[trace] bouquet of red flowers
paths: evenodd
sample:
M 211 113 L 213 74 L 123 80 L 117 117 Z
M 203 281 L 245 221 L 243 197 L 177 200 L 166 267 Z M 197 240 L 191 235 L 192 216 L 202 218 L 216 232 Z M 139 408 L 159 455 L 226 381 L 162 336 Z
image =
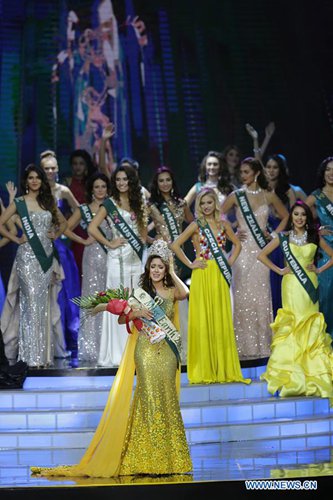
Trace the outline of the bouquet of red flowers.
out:
M 108 304 L 107 311 L 118 316 L 125 314 L 126 318 L 126 326 L 128 333 L 132 333 L 129 327 L 129 320 L 128 316 L 132 308 L 128 304 L 128 300 L 130 295 L 129 288 L 121 286 L 119 288 L 109 289 L 87 296 L 81 296 L 70 299 L 72 302 L 79 306 L 79 308 L 86 310 L 87 315 L 89 316 L 92 310 L 99 304 L 104 303 Z M 138 330 L 141 330 L 143 325 L 141 320 L 137 318 L 132 320 Z M 83 320 L 85 319 L 86 315 L 84 315 Z

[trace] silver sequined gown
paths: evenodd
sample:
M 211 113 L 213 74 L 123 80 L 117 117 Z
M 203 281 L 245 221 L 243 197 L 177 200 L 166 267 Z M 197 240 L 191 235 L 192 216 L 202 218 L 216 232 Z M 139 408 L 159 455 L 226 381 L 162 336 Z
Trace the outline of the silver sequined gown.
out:
M 107 265 L 107 254 L 98 242 L 85 247 L 83 252 L 82 267 L 82 291 L 81 296 L 92 295 L 96 292 L 105 290 L 107 273 L 106 269 Z M 80 309 L 80 325 L 78 343 L 78 349 L 79 359 L 95 363 L 97 363 L 100 347 L 100 342 L 102 329 L 103 315 L 99 314 L 92 316 L 86 316 L 84 310 Z M 107 239 L 111 240 L 111 228 L 107 222 L 103 220 L 101 227 Z
M 256 259 L 260 250 L 246 223 L 239 207 L 236 207 L 236 216 L 240 229 L 247 233 L 246 241 L 242 241 L 242 250 L 232 269 L 233 317 L 235 333 L 240 360 L 264 358 L 270 356 L 271 332 L 270 324 L 273 320 L 272 304 L 270 284 L 270 270 Z M 253 212 L 262 231 L 267 223 L 269 209 L 268 205 L 262 205 Z
M 18 247 L 16 258 L 16 269 L 19 281 L 19 308 L 20 312 L 19 325 L 19 347 L 18 358 L 24 361 L 30 366 L 43 366 L 53 364 L 54 346 L 53 340 L 51 335 L 49 307 L 49 293 L 51 277 L 53 271 L 52 267 L 44 274 L 39 263 L 33 252 L 30 244 L 27 242 Z M 52 217 L 51 213 L 47 211 L 38 211 L 29 213 L 31 221 L 47 255 L 52 254 L 52 242 L 47 234 L 51 227 Z

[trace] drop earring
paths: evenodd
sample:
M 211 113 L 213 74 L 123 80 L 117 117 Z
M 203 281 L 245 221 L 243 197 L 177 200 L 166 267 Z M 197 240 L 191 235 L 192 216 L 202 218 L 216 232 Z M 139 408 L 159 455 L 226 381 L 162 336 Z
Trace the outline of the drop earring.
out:
M 28 194 L 29 193 L 29 189 L 27 184 L 25 188 L 25 193 Z

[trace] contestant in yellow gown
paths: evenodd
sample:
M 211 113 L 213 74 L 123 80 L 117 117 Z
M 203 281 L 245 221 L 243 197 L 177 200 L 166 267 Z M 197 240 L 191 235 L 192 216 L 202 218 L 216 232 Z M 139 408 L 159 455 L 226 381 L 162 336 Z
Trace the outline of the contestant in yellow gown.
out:
M 282 275 L 282 308 L 278 310 L 275 320 L 271 326 L 273 331 L 272 352 L 267 365 L 266 371 L 260 377 L 268 382 L 268 391 L 272 394 L 278 392 L 281 397 L 296 396 L 310 396 L 333 397 L 333 354 L 330 335 L 326 331 L 326 323 L 323 314 L 319 312 L 319 301 L 314 303 L 294 273 L 287 267 L 281 269 L 271 262 L 267 256 L 279 245 L 279 239 L 275 238 L 257 257 L 272 270 Z M 302 202 L 298 201 L 292 208 L 289 225 L 293 222 L 294 228 L 288 235 L 290 250 L 317 290 L 318 284 L 317 273 L 323 272 L 333 265 L 333 251 L 322 238 L 317 237 L 316 241 L 312 215 L 310 209 Z M 318 245 L 328 253 L 330 260 L 320 268 L 315 267 L 314 260 Z M 309 230 L 304 230 L 306 224 Z
M 171 246 L 179 259 L 192 270 L 189 305 L 187 373 L 190 383 L 216 383 L 237 382 L 250 383 L 250 379 L 244 379 L 241 371 L 232 319 L 230 289 L 212 253 L 203 229 L 201 223 L 208 227 L 215 241 L 214 245 L 224 252 L 226 239 L 230 239 L 234 246 L 234 250 L 229 257 L 225 254 L 225 258 L 230 266 L 240 253 L 241 245 L 227 221 L 222 221 L 217 196 L 213 189 L 206 188 L 199 193 L 196 199 L 195 211 L 198 217 L 197 221 L 191 223 L 175 241 Z M 180 248 L 190 237 L 193 242 L 197 257 L 192 264 Z
M 179 404 L 179 392 L 176 381 L 179 376 L 180 358 L 175 353 L 166 339 L 154 344 L 150 342 L 147 336 L 134 330 L 133 334 L 129 336 L 125 351 L 110 392 L 109 398 L 98 426 L 91 442 L 79 464 L 71 466 L 60 466 L 51 468 L 39 467 L 31 467 L 32 473 L 43 476 L 92 477 L 113 477 L 138 474 L 157 475 L 186 474 L 193 469 Z M 155 247 L 148 254 L 145 270 L 141 278 L 141 288 L 146 289 L 145 284 L 153 282 L 153 289 L 160 305 L 168 318 L 178 324 L 175 317 L 175 301 L 185 299 L 188 294 L 188 288 L 175 274 L 173 270 L 169 273 L 169 259 L 172 261 L 172 255 L 164 241 L 160 240 L 150 248 Z M 132 310 L 130 318 L 142 317 L 149 319 L 150 311 L 142 308 L 139 312 Z M 132 403 L 131 399 L 134 374 L 136 369 L 137 382 Z M 106 304 L 99 304 L 98 311 L 105 311 Z

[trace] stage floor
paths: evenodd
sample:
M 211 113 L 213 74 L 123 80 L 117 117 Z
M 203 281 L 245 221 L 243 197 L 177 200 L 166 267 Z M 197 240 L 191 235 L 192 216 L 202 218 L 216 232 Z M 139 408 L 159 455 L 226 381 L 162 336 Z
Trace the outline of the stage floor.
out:
M 255 442 L 246 442 L 199 445 L 191 446 L 191 453 L 194 467 L 193 474 L 154 477 L 148 476 L 129 476 L 117 478 L 48 478 L 32 476 L 30 472 L 30 466 L 46 463 L 50 464 L 50 454 L 54 455 L 54 465 L 60 463 L 73 464 L 78 462 L 82 455 L 82 450 L 67 449 L 63 452 L 51 452 L 47 450 L 0 450 L 0 496 L 1 488 L 34 487 L 83 486 L 90 486 L 122 484 L 150 484 L 175 483 L 239 481 L 243 482 L 247 480 L 274 480 L 302 478 L 302 482 L 310 478 L 333 475 L 333 465 L 330 459 L 331 447 L 317 449 L 313 455 L 314 463 L 309 463 L 309 454 L 306 450 L 297 452 L 284 452 L 277 454 L 274 450 L 274 441 L 268 441 L 259 445 Z M 61 455 L 63 459 L 62 463 L 58 461 Z
M 95 395 L 97 388 L 105 399 L 109 389 L 102 384 L 116 373 L 117 368 L 100 368 L 86 363 L 75 368 L 69 366 L 70 360 L 60 360 L 56 367 L 40 370 L 30 369 L 25 389 L 11 392 L 6 390 L 0 391 L 4 401 L 0 422 L 4 428 L 0 438 L 0 498 L 38 498 L 34 495 L 53 495 L 58 487 L 72 492 L 70 497 L 66 492 L 65 498 L 76 498 L 74 491 L 87 487 L 97 488 L 90 492 L 96 498 L 103 498 L 101 489 L 116 486 L 147 486 L 178 485 L 186 496 L 170 493 L 176 498 L 197 498 L 196 494 L 227 492 L 244 496 L 253 494 L 253 490 L 270 490 L 270 494 L 284 489 L 320 491 L 333 474 L 332 452 L 333 446 L 333 416 L 328 402 L 312 398 L 292 398 L 284 399 L 266 396 L 264 383 L 254 379 L 249 387 L 243 384 L 217 384 L 213 386 L 190 387 L 186 382 L 186 366 L 182 367 L 184 383 L 181 393 L 185 398 L 182 404 L 185 420 L 185 427 L 189 433 L 190 450 L 193 463 L 193 474 L 154 477 L 140 476 L 101 479 L 83 478 L 50 478 L 31 476 L 30 466 L 53 466 L 61 464 L 75 464 L 79 462 L 84 452 L 82 428 L 68 428 L 63 430 L 63 439 L 70 440 L 73 432 L 78 438 L 77 445 L 68 444 L 47 446 L 50 432 L 47 427 L 38 429 L 38 424 L 43 425 L 44 416 L 50 419 L 60 410 L 51 404 L 46 410 L 41 402 L 43 397 L 55 398 L 61 392 L 63 398 L 67 397 L 72 408 L 63 407 L 63 415 L 71 411 L 71 419 L 76 419 L 77 415 L 91 410 L 92 404 L 86 409 L 76 406 L 74 399 L 76 392 L 80 401 L 79 382 L 85 385 L 84 380 L 100 381 L 101 387 L 86 389 Z M 6 439 L 22 433 L 25 439 L 23 447 L 5 445 Z M 191 423 L 198 408 L 209 420 L 204 424 Z M 210 439 L 212 428 L 220 430 L 223 440 Z M 41 409 L 37 405 L 33 412 L 30 401 L 21 399 L 36 397 Z M 9 419 L 17 419 L 18 427 L 5 427 Z M 206 391 L 210 391 L 210 403 L 202 401 Z M 201 441 L 194 442 L 194 437 L 199 431 Z M 245 412 L 252 416 L 247 423 Z M 323 404 L 329 405 L 323 415 Z M 243 370 L 244 376 L 248 376 L 247 370 L 252 368 Z M 21 425 L 25 417 L 26 429 Z M 218 396 L 213 391 L 222 391 Z M 229 396 L 223 397 L 225 390 Z M 187 484 L 189 489 L 182 489 Z M 47 379 L 47 387 L 43 387 Z

